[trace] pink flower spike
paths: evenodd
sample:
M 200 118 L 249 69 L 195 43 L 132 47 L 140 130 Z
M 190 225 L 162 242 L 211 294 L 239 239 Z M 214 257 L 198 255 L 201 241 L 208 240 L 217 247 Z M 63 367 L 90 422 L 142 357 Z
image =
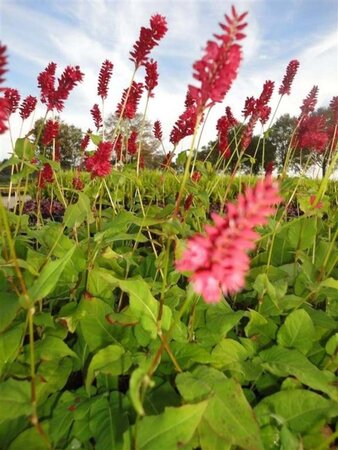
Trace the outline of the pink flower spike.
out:
M 207 303 L 219 302 L 223 294 L 234 294 L 245 287 L 245 276 L 249 268 L 250 260 L 247 253 L 255 248 L 255 242 L 259 236 L 253 228 L 266 224 L 268 217 L 275 212 L 274 205 L 282 201 L 278 193 L 278 188 L 269 174 L 252 188 L 247 188 L 244 194 L 240 194 L 236 203 L 228 203 L 225 218 L 213 213 L 213 225 L 205 226 L 204 234 L 198 234 L 189 239 L 185 250 L 181 258 L 176 261 L 176 270 L 181 271 L 187 271 L 191 272 L 190 280 L 195 291 L 202 296 Z

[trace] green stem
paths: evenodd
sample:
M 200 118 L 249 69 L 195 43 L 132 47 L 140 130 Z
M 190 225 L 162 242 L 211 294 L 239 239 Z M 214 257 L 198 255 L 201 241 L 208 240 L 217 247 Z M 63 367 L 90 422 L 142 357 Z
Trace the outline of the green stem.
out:
M 188 156 L 185 167 L 185 169 L 183 177 L 178 195 L 176 202 L 174 211 L 173 216 L 175 217 L 178 215 L 180 206 L 185 188 L 187 182 L 190 175 L 190 167 L 193 155 L 196 137 L 201 118 L 201 113 L 197 118 L 194 132 Z

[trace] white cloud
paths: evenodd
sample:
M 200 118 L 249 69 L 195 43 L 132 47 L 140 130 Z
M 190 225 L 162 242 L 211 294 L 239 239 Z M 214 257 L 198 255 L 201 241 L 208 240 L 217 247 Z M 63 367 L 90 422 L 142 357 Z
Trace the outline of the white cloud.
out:
M 106 112 L 114 111 L 122 91 L 129 83 L 132 71 L 132 64 L 128 59 L 131 48 L 138 36 L 140 26 L 147 26 L 150 15 L 156 12 L 162 13 L 168 18 L 169 30 L 167 35 L 153 54 L 159 61 L 160 83 L 149 106 L 149 118 L 153 120 L 160 119 L 167 137 L 178 115 L 182 112 L 187 84 L 192 81 L 192 63 L 201 56 L 206 40 L 211 38 L 213 32 L 218 32 L 217 22 L 223 21 L 224 2 L 217 0 L 211 1 L 185 0 L 164 1 L 142 0 L 82 0 L 61 2 L 51 0 L 50 4 L 55 15 L 50 14 L 47 9 L 30 13 L 29 2 L 6 2 L 2 8 L 5 21 L 14 25 L 4 27 L 3 37 L 12 55 L 11 61 L 18 57 L 31 63 L 22 82 L 24 89 L 31 85 L 32 94 L 37 96 L 36 75 L 50 61 L 57 61 L 60 72 L 67 64 L 79 64 L 85 75 L 84 82 L 73 90 L 61 116 L 63 120 L 73 123 L 85 130 L 93 126 L 89 111 L 94 103 L 99 101 L 96 95 L 97 76 L 102 61 L 108 57 L 114 64 L 109 97 L 106 103 Z M 266 79 L 276 80 L 276 92 L 288 61 L 280 58 L 278 48 L 264 37 L 262 19 L 259 15 L 264 6 L 265 0 L 257 1 L 241 1 L 236 8 L 240 12 L 249 10 L 247 37 L 243 42 L 244 59 L 238 78 L 223 105 L 216 106 L 210 118 L 202 141 L 202 145 L 215 137 L 215 124 L 218 117 L 223 113 L 225 105 L 230 105 L 239 119 L 246 96 L 258 96 Z M 315 83 L 320 87 L 319 104 L 326 104 L 336 92 L 337 80 L 337 37 L 335 33 L 328 31 L 320 35 L 303 37 L 301 54 L 293 55 L 301 61 L 301 67 L 293 85 L 291 97 L 284 98 L 279 113 L 289 112 L 297 116 L 302 100 Z M 9 136 L 5 135 L 0 138 L 0 157 L 5 156 L 9 148 Z M 13 136 L 19 132 L 21 121 L 16 118 L 13 122 Z M 274 95 L 272 104 L 277 105 L 278 95 Z M 182 148 L 187 147 L 190 142 L 182 142 Z M 15 69 L 22 75 L 26 69 Z M 43 114 L 41 107 L 36 117 Z M 290 47 L 295 46 L 290 37 Z

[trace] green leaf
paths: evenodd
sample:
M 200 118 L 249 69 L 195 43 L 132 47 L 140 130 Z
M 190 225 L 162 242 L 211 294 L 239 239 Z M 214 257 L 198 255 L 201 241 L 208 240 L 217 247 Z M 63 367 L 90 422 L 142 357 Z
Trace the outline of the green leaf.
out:
M 18 297 L 12 293 L 4 292 L 0 292 L 0 307 L 1 311 L 0 318 L 0 332 L 2 332 L 5 328 L 9 326 L 15 317 L 19 308 Z
M 142 392 L 144 387 L 154 386 L 154 382 L 150 378 L 147 371 L 144 367 L 140 367 L 133 371 L 130 379 L 129 386 L 129 393 L 131 401 L 136 412 L 142 417 L 145 413 L 143 406 L 142 397 L 143 399 Z
M 96 349 L 116 342 L 114 335 L 114 330 L 107 320 L 107 318 L 113 311 L 109 305 L 101 300 L 96 298 L 92 298 L 90 299 L 82 299 L 79 305 L 76 315 L 79 319 L 79 325 L 81 333 L 90 351 L 95 351 Z
M 20 349 L 25 328 L 24 324 L 22 323 L 12 328 L 7 330 L 0 334 L 0 374 L 2 374 L 7 365 L 14 361 L 18 354 Z
M 192 438 L 199 424 L 207 406 L 207 402 L 202 402 L 191 405 L 186 405 L 176 408 L 166 408 L 163 414 L 155 416 L 146 416 L 139 422 L 137 431 L 136 446 L 137 450 L 173 450 L 188 443 Z
M 71 228 L 76 228 L 80 226 L 86 219 L 89 224 L 94 220 L 91 208 L 90 200 L 88 196 L 87 197 L 84 193 L 78 192 L 78 199 L 77 203 L 69 205 L 65 211 L 64 220 L 64 226 Z
M 107 347 L 100 350 L 94 355 L 90 363 L 87 371 L 87 375 L 85 384 L 87 392 L 89 393 L 91 384 L 98 373 L 101 373 L 109 375 L 118 375 L 123 373 L 128 370 L 132 363 L 131 359 L 129 355 L 125 355 L 125 351 L 123 347 L 119 345 L 112 344 Z
M 1 401 L 0 416 L 0 422 L 2 422 L 10 419 L 14 419 L 21 416 L 27 416 L 32 413 L 32 408 L 30 396 L 31 390 L 30 392 L 31 387 L 29 381 L 20 381 L 9 379 L 0 383 L 0 397 Z
M 222 438 L 225 448 L 231 445 L 250 450 L 263 450 L 258 427 L 253 411 L 248 402 L 244 394 L 240 385 L 232 379 L 227 379 L 224 374 L 214 369 L 208 368 L 204 366 L 200 366 L 195 371 L 190 374 L 185 373 L 179 374 L 176 378 L 176 382 L 178 389 L 186 401 L 195 399 L 208 398 L 208 405 L 203 417 L 203 423 L 202 427 L 206 428 L 206 421 L 211 432 L 216 435 L 213 437 L 218 441 Z
M 64 387 L 72 371 L 73 367 L 73 361 L 69 358 L 63 358 L 60 360 L 43 361 L 39 364 L 36 379 L 36 388 L 37 396 L 41 402 L 51 394 L 58 392 Z
M 265 317 L 259 313 L 251 309 L 248 314 L 250 318 L 248 323 L 244 329 L 247 337 L 250 338 L 254 337 L 257 342 L 261 345 L 265 345 L 275 338 L 277 327 L 275 323 L 270 319 Z
M 338 346 L 338 333 L 335 333 L 327 342 L 325 346 L 325 348 L 326 352 L 330 355 L 334 355 L 336 353 Z
M 159 307 L 159 303 L 152 295 L 148 285 L 142 278 L 137 277 L 124 280 L 115 279 L 121 290 L 129 294 L 129 307 L 130 311 L 141 324 L 144 329 L 150 333 L 152 338 L 155 339 L 158 331 L 157 319 Z M 170 309 L 164 304 L 161 324 L 163 329 L 167 331 L 170 327 L 172 314 Z
M 280 328 L 277 335 L 277 342 L 282 346 L 289 348 L 295 348 L 305 354 L 311 349 L 314 340 L 315 330 L 313 323 L 308 313 L 302 309 L 294 311 L 288 315 L 284 323 Z
M 24 431 L 18 435 L 16 439 L 12 442 L 8 450 L 50 450 L 50 446 L 41 436 L 35 427 L 33 428 L 29 428 Z M 47 424 L 42 423 L 42 428 L 45 429 Z
M 90 408 L 90 416 L 89 427 L 95 439 L 95 450 L 118 450 L 122 449 L 123 441 L 123 434 L 128 427 L 128 414 L 119 409 L 119 406 L 121 402 L 121 394 L 113 391 L 108 398 L 102 396 L 97 398 Z
M 95 145 L 99 145 L 100 144 L 102 140 L 102 136 L 93 134 L 92 132 L 90 135 L 91 142 L 92 141 Z
M 248 353 L 244 346 L 238 342 L 232 339 L 223 339 L 214 349 L 212 352 L 212 358 L 213 356 L 212 364 L 215 368 L 219 369 L 238 370 L 238 363 L 240 363 L 248 357 Z
M 34 156 L 34 148 L 32 144 L 28 138 L 18 138 L 15 144 L 14 153 L 21 159 L 31 160 Z
M 261 357 L 263 361 L 262 366 L 275 375 L 283 377 L 294 376 L 304 384 L 316 390 L 319 390 L 327 394 L 334 399 L 338 399 L 338 394 L 336 389 L 333 385 L 333 378 L 332 374 L 320 370 L 314 365 L 301 353 L 297 350 L 291 350 L 278 346 L 273 346 L 267 350 L 260 352 L 259 356 Z
M 311 430 L 316 425 L 318 421 L 325 420 L 328 422 L 331 416 L 338 412 L 338 408 L 335 402 L 327 399 L 316 393 L 302 389 L 293 389 L 291 390 L 283 390 L 265 398 L 256 406 L 255 411 L 259 420 L 265 421 L 265 416 L 269 419 L 285 425 L 292 431 L 299 433 L 305 433 Z
M 294 249 L 303 250 L 311 248 L 313 244 L 316 237 L 317 229 L 317 218 L 313 217 L 305 217 L 300 220 L 292 221 L 288 230 L 287 239 Z
M 76 353 L 68 347 L 66 343 L 61 339 L 55 336 L 47 335 L 42 340 L 38 341 L 35 345 L 35 356 L 38 361 L 40 359 L 45 361 L 58 360 L 67 356 L 70 356 L 74 358 L 78 358 L 77 357 Z
M 57 285 L 59 279 L 66 265 L 71 258 L 76 248 L 74 244 L 74 246 L 64 254 L 64 256 L 57 260 L 48 262 L 44 267 L 41 272 L 38 278 L 34 281 L 33 285 L 29 289 L 29 295 L 31 300 L 33 304 L 37 301 L 42 299 L 46 297 L 54 290 Z

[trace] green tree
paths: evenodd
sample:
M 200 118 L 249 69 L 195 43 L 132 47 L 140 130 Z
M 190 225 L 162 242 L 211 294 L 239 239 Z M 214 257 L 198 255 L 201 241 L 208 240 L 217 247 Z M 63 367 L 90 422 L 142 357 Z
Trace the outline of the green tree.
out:
M 295 128 L 297 119 L 296 117 L 292 117 L 288 114 L 284 114 L 278 118 L 274 125 L 269 129 L 267 135 L 268 135 L 267 140 L 274 149 L 275 157 L 275 165 L 278 170 L 280 170 L 283 168 L 288 150 L 293 132 Z M 297 158 L 290 162 L 294 169 L 297 167 Z
M 153 135 L 153 124 L 147 118 L 143 123 L 143 115 L 139 113 L 131 120 L 128 119 L 122 120 L 119 125 L 121 136 L 129 136 L 135 130 L 138 134 L 138 139 L 141 139 L 141 155 L 143 156 L 146 167 L 153 168 L 159 167 L 159 166 L 163 159 L 163 152 L 159 151 L 160 143 Z M 105 121 L 105 139 L 112 139 L 113 135 L 118 119 L 118 117 L 114 114 L 110 114 Z
M 60 122 L 59 134 L 56 140 L 56 147 L 58 147 L 60 152 L 60 166 L 67 169 L 75 167 L 78 163 L 81 152 L 81 148 L 80 146 L 83 135 L 81 129 L 73 125 L 69 125 L 63 121 Z M 43 123 L 43 118 L 36 120 L 31 134 L 33 135 L 35 139 L 39 136 L 39 139 L 37 147 L 37 152 L 44 155 L 50 159 L 52 156 L 52 144 L 44 146 L 40 143 L 44 132 L 45 126 Z M 59 118 L 54 119 L 59 121 Z M 41 127 L 42 125 L 42 130 L 40 133 Z

